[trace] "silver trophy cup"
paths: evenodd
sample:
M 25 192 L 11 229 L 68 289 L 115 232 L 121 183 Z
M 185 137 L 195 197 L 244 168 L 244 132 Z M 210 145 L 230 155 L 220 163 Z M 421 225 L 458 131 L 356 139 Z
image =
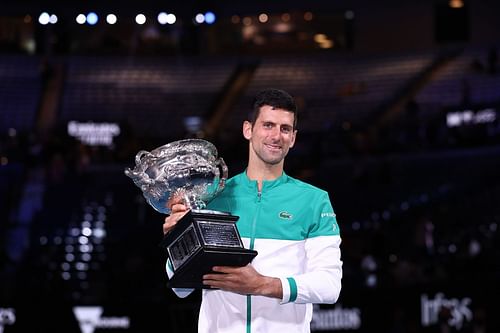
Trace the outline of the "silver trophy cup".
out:
M 211 271 L 212 266 L 244 266 L 257 255 L 256 251 L 245 249 L 235 223 L 240 218 L 229 213 L 205 209 L 208 203 L 220 193 L 224 188 L 228 173 L 228 169 L 222 158 L 218 157 L 217 149 L 212 143 L 199 139 L 188 139 L 168 143 L 149 152 L 143 151 L 138 152 L 135 159 L 136 165 L 133 170 L 129 168 L 124 171 L 141 190 L 147 202 L 158 212 L 169 214 L 172 202 L 180 198 L 189 209 L 188 213 L 179 221 L 174 229 L 165 236 L 160 245 L 166 249 L 174 274 L 169 281 L 169 286 L 181 288 L 203 288 L 202 276 Z

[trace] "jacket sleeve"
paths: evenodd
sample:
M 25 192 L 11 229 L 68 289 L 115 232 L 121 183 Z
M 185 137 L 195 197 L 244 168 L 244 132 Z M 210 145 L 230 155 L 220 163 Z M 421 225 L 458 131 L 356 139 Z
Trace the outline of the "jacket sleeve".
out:
M 314 210 L 313 222 L 309 231 L 309 234 L 305 241 L 306 262 L 304 268 L 304 273 L 292 276 L 280 278 L 283 290 L 283 296 L 281 303 L 295 302 L 298 303 L 335 303 L 340 295 L 342 274 L 342 266 L 340 246 L 341 240 L 339 229 L 334 212 L 326 191 L 319 200 Z
M 184 298 L 190 295 L 194 290 L 195 289 L 185 288 L 172 288 L 173 291 L 178 297 L 183 298 Z M 169 279 L 173 276 L 174 272 L 170 261 L 171 260 L 167 259 L 166 266 L 166 271 Z

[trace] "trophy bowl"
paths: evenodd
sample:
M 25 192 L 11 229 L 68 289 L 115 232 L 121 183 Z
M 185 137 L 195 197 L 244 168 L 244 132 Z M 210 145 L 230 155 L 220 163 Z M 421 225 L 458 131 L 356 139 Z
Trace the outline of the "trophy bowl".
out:
M 149 152 L 144 150 L 138 152 L 135 158 L 135 169 L 126 168 L 125 173 L 141 190 L 146 200 L 157 212 L 171 214 L 171 203 L 179 197 L 189 209 L 172 230 L 164 236 L 160 246 L 166 250 L 174 273 L 169 282 L 169 287 L 186 288 L 203 288 L 202 275 L 211 272 L 213 266 L 245 266 L 257 255 L 257 251 L 245 249 L 235 223 L 240 218 L 225 212 L 204 209 L 224 188 L 228 173 L 228 168 L 212 143 L 199 139 L 185 139 L 166 144 Z
M 197 139 L 186 139 L 168 143 L 149 152 L 144 150 L 138 152 L 135 158 L 136 165 L 133 170 L 129 168 L 125 170 L 125 174 L 130 177 L 141 190 L 147 202 L 158 212 L 166 214 L 170 213 L 169 203 L 176 197 L 181 197 L 188 208 L 198 210 L 205 208 L 207 203 L 215 197 L 224 187 L 228 172 L 227 167 L 222 158 L 218 158 L 217 150 L 213 144 L 205 140 Z

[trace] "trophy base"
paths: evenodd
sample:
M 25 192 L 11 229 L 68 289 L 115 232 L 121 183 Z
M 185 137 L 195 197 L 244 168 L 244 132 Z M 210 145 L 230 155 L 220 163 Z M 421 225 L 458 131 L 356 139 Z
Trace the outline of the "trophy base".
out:
M 210 288 L 203 285 L 203 275 L 211 273 L 214 266 L 224 266 L 241 267 L 247 265 L 257 255 L 257 251 L 245 249 L 235 223 L 240 217 L 225 213 L 214 211 L 188 211 L 181 219 L 170 233 L 166 235 L 159 245 L 166 249 L 174 272 L 167 285 L 173 288 Z
M 213 273 L 212 268 L 214 266 L 232 266 L 239 267 L 247 265 L 257 254 L 257 252 L 253 250 L 243 249 L 238 250 L 232 249 L 225 249 L 215 248 L 209 249 L 207 248 L 200 251 L 191 257 L 189 264 L 179 268 L 170 279 L 167 284 L 168 287 L 175 288 L 182 288 L 207 289 L 211 288 L 203 284 L 203 275 Z

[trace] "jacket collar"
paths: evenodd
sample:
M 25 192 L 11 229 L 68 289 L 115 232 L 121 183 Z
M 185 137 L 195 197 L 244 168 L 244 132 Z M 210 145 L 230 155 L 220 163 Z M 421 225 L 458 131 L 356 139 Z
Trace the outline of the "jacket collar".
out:
M 263 182 L 262 191 L 266 191 L 276 187 L 288 181 L 288 175 L 283 171 L 281 175 L 277 178 L 272 180 L 264 180 Z M 257 182 L 258 181 L 249 179 L 245 169 L 245 171 L 241 173 L 238 175 L 239 181 L 241 184 L 248 188 L 253 189 L 257 189 Z

